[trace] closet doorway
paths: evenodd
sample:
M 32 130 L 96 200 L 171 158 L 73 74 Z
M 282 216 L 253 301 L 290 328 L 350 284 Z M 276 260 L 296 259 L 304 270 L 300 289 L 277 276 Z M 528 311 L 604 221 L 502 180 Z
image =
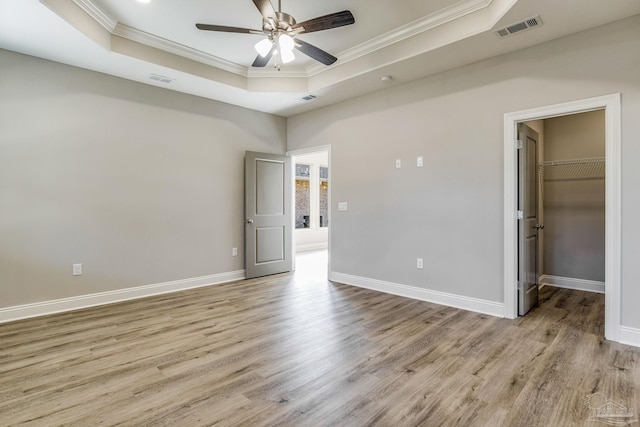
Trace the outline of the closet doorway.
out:
M 567 157 L 560 160 L 568 160 L 567 167 L 588 167 L 587 176 L 598 174 L 598 167 L 604 167 L 604 184 L 605 190 L 604 201 L 605 217 L 604 250 L 605 338 L 614 341 L 620 341 L 621 330 L 620 323 L 620 288 L 621 270 L 620 253 L 621 231 L 620 227 L 621 213 L 621 137 L 620 93 L 504 114 L 504 310 L 505 318 L 517 318 L 518 256 L 518 196 L 517 179 L 518 175 L 517 154 L 518 147 L 517 130 L 519 124 L 601 110 L 604 115 L 604 133 L 605 137 L 604 156 L 594 155 L 590 157 Z M 541 164 L 545 174 L 559 173 L 550 171 L 554 166 Z M 550 258 L 543 253 L 542 268 L 546 270 L 545 261 Z M 589 192 L 583 188 L 580 197 L 585 198 Z M 542 162 L 549 161 L 549 156 L 543 153 Z M 547 187 L 550 194 L 559 189 Z M 542 199 L 550 197 L 548 193 L 542 195 Z M 571 277 L 555 276 L 554 279 L 563 277 L 571 279 Z M 574 280 L 569 283 L 575 285 L 578 281 Z M 569 185 L 567 180 L 561 187 Z M 606 161 L 602 162 L 600 157 L 605 157 Z M 546 191 L 542 185 L 539 191 Z M 547 234 L 543 239 L 550 239 Z
M 537 256 L 539 277 L 538 284 L 601 293 L 605 293 L 605 180 L 606 159 L 605 154 L 605 118 L 604 109 L 526 122 L 524 123 L 538 133 L 537 191 L 538 205 L 538 222 L 543 225 L 538 234 Z

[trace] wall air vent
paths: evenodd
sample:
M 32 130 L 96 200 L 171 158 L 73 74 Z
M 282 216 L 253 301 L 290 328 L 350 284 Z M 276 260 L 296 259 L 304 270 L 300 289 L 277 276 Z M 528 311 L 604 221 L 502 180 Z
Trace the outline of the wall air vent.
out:
M 168 84 L 174 81 L 175 81 L 175 79 L 168 77 L 160 75 L 155 74 L 151 73 L 149 77 L 151 80 L 158 81 L 158 82 Z
M 311 101 L 317 98 L 317 96 L 310 94 L 301 98 L 302 101 Z
M 513 34 L 528 30 L 529 29 L 541 26 L 542 22 L 539 15 L 511 25 L 510 25 L 495 32 L 498 37 L 503 38 L 513 35 Z

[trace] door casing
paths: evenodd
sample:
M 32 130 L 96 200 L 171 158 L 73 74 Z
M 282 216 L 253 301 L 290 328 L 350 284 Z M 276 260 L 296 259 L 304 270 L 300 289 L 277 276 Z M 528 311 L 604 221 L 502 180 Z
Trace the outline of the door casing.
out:
M 605 338 L 614 341 L 620 341 L 621 313 L 621 95 L 618 93 L 508 113 L 504 114 L 504 240 L 503 244 L 504 252 L 504 317 L 515 319 L 518 313 L 517 288 L 517 270 L 518 266 L 517 253 L 518 236 L 517 217 L 517 155 L 516 144 L 518 123 L 602 109 L 605 109 L 605 155 L 606 159 L 605 182 L 605 308 Z

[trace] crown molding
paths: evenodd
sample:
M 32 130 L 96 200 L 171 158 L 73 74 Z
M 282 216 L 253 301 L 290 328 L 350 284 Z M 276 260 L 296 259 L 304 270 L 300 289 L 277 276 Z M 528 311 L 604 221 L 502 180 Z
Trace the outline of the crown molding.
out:
M 118 22 L 94 3 L 90 0 L 73 0 L 73 2 L 92 18 L 112 34 Z
M 71 0 L 81 9 L 113 35 L 119 36 L 135 42 L 186 58 L 236 74 L 246 77 L 248 74 L 248 68 L 215 56 L 171 41 L 120 23 L 97 5 L 91 0 Z
M 373 52 L 384 48 L 421 33 L 486 8 L 490 6 L 493 0 L 463 0 L 445 8 L 374 38 L 366 42 L 341 52 L 337 55 L 339 59 L 334 66 L 348 62 L 357 59 Z M 313 64 L 307 68 L 307 75 L 310 77 L 320 73 L 328 68 L 319 64 Z
M 250 78 L 308 78 L 314 76 L 334 67 L 357 59 L 406 39 L 488 7 L 494 0 L 462 0 L 450 6 L 374 38 L 366 42 L 341 52 L 337 55 L 339 59 L 334 65 L 328 67 L 321 64 L 313 64 L 302 70 L 291 70 L 279 71 L 272 69 L 265 69 L 255 70 L 189 47 L 119 23 L 104 11 L 91 0 L 73 0 L 73 2 L 112 34 L 155 48 L 239 75 Z
M 249 69 L 247 73 L 247 77 L 252 78 L 306 78 L 309 76 L 305 70 L 283 69 L 279 71 L 270 67 L 265 69 L 266 68 Z
M 246 77 L 248 73 L 247 67 L 242 66 L 215 56 L 189 47 L 122 24 L 118 23 L 112 32 L 113 35 L 119 36 L 144 45 L 151 47 L 208 65 L 236 74 Z
M 122 24 L 118 22 L 111 34 L 122 37 L 141 44 L 196 61 L 236 74 L 246 77 L 253 78 L 307 78 L 309 74 L 304 70 L 296 69 L 276 70 L 270 67 L 269 68 L 255 69 L 243 66 L 235 63 L 189 47 Z

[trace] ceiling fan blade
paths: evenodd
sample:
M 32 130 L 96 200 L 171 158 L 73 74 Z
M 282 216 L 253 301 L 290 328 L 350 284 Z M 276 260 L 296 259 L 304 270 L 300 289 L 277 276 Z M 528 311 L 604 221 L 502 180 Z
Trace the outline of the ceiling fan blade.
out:
M 307 33 L 330 29 L 353 24 L 355 23 L 355 19 L 352 13 L 348 10 L 343 10 L 345 11 L 338 12 L 323 16 L 299 23 L 293 26 L 293 29 L 302 27 L 305 29 L 300 33 Z
M 275 44 L 265 57 L 263 57 L 260 55 L 257 56 L 252 65 L 252 67 L 265 67 L 271 59 L 276 48 Z
M 314 59 L 326 65 L 330 65 L 337 61 L 337 58 L 330 54 L 310 44 L 298 39 L 295 39 L 295 48 L 301 52 Z
M 217 25 L 203 24 L 197 23 L 196 26 L 199 30 L 212 31 L 227 32 L 236 33 L 255 34 L 264 35 L 263 31 L 243 28 L 224 26 Z
M 258 9 L 265 20 L 270 18 L 274 20 L 276 19 L 276 13 L 270 0 L 253 0 L 253 2 Z

